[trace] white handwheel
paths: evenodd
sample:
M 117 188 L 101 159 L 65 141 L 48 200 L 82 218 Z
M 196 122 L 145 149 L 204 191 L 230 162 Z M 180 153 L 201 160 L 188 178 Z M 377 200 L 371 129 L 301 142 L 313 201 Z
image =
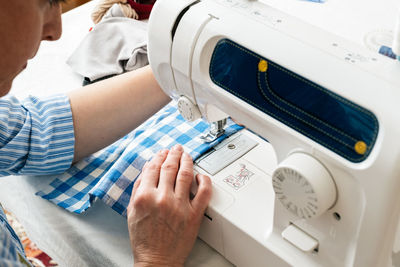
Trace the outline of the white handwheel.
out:
M 334 181 L 327 169 L 316 159 L 310 155 L 298 152 L 290 155 L 284 160 L 279 165 L 274 172 L 272 177 L 273 187 L 276 194 L 276 198 L 292 213 L 301 218 L 309 219 L 317 217 L 333 206 L 336 200 L 337 195 L 336 188 Z

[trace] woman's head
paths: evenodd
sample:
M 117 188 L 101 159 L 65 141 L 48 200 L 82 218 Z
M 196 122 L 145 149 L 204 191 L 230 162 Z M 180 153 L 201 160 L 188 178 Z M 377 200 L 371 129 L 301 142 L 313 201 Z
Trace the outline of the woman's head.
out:
M 56 40 L 60 38 L 61 34 L 61 14 L 60 1 L 52 0 L 0 0 L 0 92 L 0 96 L 7 94 L 11 88 L 13 79 L 25 68 L 28 60 L 34 57 L 42 40 Z

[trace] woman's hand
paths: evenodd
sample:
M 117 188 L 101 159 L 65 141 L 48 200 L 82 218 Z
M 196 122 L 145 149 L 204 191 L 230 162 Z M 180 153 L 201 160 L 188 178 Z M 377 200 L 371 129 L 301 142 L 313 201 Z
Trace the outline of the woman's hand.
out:
M 193 179 L 193 165 L 192 158 L 183 151 L 182 146 L 178 145 L 169 150 L 164 150 L 156 154 L 152 160 L 146 164 L 139 178 L 134 186 L 129 206 L 127 211 L 128 223 L 132 249 L 134 254 L 135 267 L 140 266 L 183 266 L 194 244 L 206 208 L 210 200 L 212 191 L 210 178 L 204 175 L 197 175 L 198 190 L 196 195 L 191 201 L 190 196 L 190 190 Z

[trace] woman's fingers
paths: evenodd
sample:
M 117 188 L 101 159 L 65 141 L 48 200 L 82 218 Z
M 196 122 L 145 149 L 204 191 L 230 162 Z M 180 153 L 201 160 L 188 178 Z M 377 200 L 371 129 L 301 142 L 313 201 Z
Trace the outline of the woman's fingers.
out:
M 201 174 L 197 174 L 196 179 L 198 183 L 198 189 L 196 194 L 191 203 L 196 212 L 203 213 L 207 207 L 212 195 L 212 185 L 211 180 L 208 176 Z
M 148 188 L 157 188 L 163 191 L 175 192 L 175 196 L 180 200 L 189 201 L 197 213 L 202 213 L 206 208 L 211 198 L 212 190 L 212 186 L 210 178 L 206 175 L 198 174 L 196 178 L 198 185 L 198 189 L 194 198 L 190 202 L 190 191 L 193 180 L 193 161 L 189 154 L 183 152 L 182 146 L 176 145 L 170 151 L 166 150 L 162 150 L 155 155 L 151 161 L 146 164 L 139 179 L 135 184 L 132 193 L 133 197 L 139 187 L 145 190 Z
M 175 192 L 176 196 L 182 199 L 186 199 L 185 198 L 189 201 L 190 190 L 192 182 L 194 177 L 193 172 L 193 163 L 192 159 L 190 155 L 186 153 L 183 153 L 183 154 L 180 161 L 180 166 L 176 181 L 175 190 Z
M 175 145 L 169 152 L 167 157 L 161 166 L 160 179 L 158 186 L 159 189 L 164 192 L 169 191 L 173 192 L 177 174 L 180 167 L 180 161 L 183 151 L 183 149 L 181 145 Z
M 141 179 L 141 183 L 143 188 L 155 188 L 158 186 L 160 174 L 161 167 L 165 160 L 168 154 L 168 150 L 162 150 L 155 155 L 151 161 L 147 163 L 145 168 L 142 170 Z

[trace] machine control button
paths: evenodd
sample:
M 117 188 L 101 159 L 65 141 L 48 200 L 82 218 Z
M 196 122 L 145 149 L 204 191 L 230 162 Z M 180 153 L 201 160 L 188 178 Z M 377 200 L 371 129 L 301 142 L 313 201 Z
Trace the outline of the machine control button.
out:
M 318 241 L 293 224 L 290 224 L 282 233 L 282 237 L 289 242 L 301 250 L 305 252 L 310 252 L 317 248 L 318 246 Z
M 185 96 L 181 96 L 178 100 L 177 104 L 178 108 L 179 111 L 185 120 L 190 121 L 194 121 L 200 118 L 201 118 L 201 114 L 198 108 L 189 98 Z
M 273 188 L 276 194 L 276 197 L 283 205 L 289 211 L 300 218 L 309 219 L 317 217 L 333 206 L 337 198 L 336 186 L 333 179 L 327 169 L 323 166 L 321 162 L 306 153 L 297 152 L 290 155 L 278 165 L 272 176 Z

